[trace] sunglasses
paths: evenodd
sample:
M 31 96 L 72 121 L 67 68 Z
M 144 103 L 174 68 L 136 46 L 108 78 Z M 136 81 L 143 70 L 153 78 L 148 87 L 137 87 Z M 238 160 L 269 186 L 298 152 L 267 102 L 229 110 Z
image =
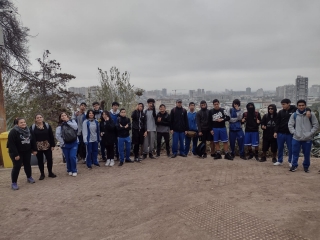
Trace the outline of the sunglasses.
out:
M 275 110 L 272 108 L 267 108 L 270 110 Z

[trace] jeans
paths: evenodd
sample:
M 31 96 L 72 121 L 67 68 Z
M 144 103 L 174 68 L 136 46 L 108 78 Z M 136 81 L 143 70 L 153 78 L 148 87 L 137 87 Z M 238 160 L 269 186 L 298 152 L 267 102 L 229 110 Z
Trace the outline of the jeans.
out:
M 172 140 L 172 154 L 175 155 L 177 154 L 178 150 L 178 142 L 180 145 L 180 154 L 185 154 L 184 143 L 185 136 L 185 132 L 175 132 L 174 130 Z
M 98 162 L 98 142 L 90 142 L 85 146 L 87 147 L 86 151 L 87 149 L 86 163 L 89 168 L 91 167 L 92 163 L 96 165 L 100 164 Z
M 291 163 L 292 161 L 292 140 L 293 136 L 291 134 L 287 134 L 279 133 L 277 135 L 278 154 L 278 162 L 282 163 L 283 161 L 283 155 L 284 147 L 284 143 L 286 143 L 288 150 L 288 162 Z
M 229 131 L 229 137 L 231 152 L 232 155 L 235 155 L 235 147 L 236 141 L 237 141 L 239 149 L 240 156 L 244 156 L 244 134 L 243 130 L 238 130 L 240 131 Z
M 63 147 L 62 148 L 63 153 L 66 160 L 67 172 L 77 173 L 77 156 L 78 144 L 76 140 L 74 143 L 71 143 L 67 144 Z
M 160 155 L 161 147 L 161 143 L 162 137 L 163 137 L 165 141 L 166 149 L 167 154 L 170 154 L 170 147 L 169 143 L 170 139 L 170 135 L 169 132 L 157 132 L 157 155 Z
M 44 175 L 44 155 L 45 155 L 47 162 L 47 167 L 49 175 L 52 171 L 53 161 L 51 147 L 50 149 L 43 151 L 38 151 L 36 157 L 37 155 L 38 162 L 38 166 L 41 174 Z
M 15 157 L 17 157 L 10 154 L 10 157 L 13 163 L 13 166 L 11 174 L 12 183 L 17 183 L 18 178 L 20 171 L 22 163 L 23 163 L 25 173 L 28 179 L 29 178 L 32 176 L 31 163 L 31 149 L 30 151 L 20 152 L 19 153 L 20 158 L 19 160 L 15 160 Z
M 302 151 L 304 155 L 303 167 L 308 169 L 310 165 L 310 155 L 312 146 L 312 142 L 311 140 L 307 141 L 298 141 L 294 139 L 292 139 L 292 150 L 293 154 L 292 159 L 292 166 L 294 167 L 298 167 L 298 161 L 301 147 L 302 147 Z
M 187 136 L 185 136 L 185 155 L 188 155 L 190 147 L 191 138 Z M 195 156 L 196 154 L 196 149 L 198 141 L 198 136 L 194 137 L 192 139 L 192 152 Z
M 130 136 L 129 136 L 125 138 L 122 138 L 118 137 L 118 144 L 119 154 L 120 162 L 124 162 L 124 143 L 126 147 L 126 158 L 127 160 L 130 159 L 131 142 Z

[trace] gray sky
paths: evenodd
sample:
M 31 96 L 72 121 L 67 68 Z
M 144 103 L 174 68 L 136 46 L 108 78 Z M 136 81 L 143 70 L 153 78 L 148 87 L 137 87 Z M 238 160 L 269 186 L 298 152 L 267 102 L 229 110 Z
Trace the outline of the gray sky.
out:
M 128 70 L 131 74 L 131 81 L 134 85 L 148 90 L 164 88 L 171 89 L 192 89 L 203 88 L 207 90 L 221 91 L 225 89 L 244 90 L 248 86 L 255 90 L 261 87 L 267 90 L 275 90 L 276 86 L 293 83 L 297 75 L 309 76 L 309 86 L 320 83 L 320 0 L 283 0 L 279 1 L 235 0 L 196 1 L 184 0 L 177 1 L 129 0 L 90 1 L 62 0 L 47 1 L 41 0 L 13 0 L 19 9 L 22 23 L 31 29 L 31 35 L 38 35 L 30 40 L 30 59 L 35 63 L 34 59 L 42 55 L 43 50 L 50 49 L 52 57 L 62 63 L 62 71 L 76 76 L 75 80 L 71 81 L 70 86 L 85 86 L 98 85 L 98 67 L 108 71 L 112 66 L 117 66 L 122 71 Z

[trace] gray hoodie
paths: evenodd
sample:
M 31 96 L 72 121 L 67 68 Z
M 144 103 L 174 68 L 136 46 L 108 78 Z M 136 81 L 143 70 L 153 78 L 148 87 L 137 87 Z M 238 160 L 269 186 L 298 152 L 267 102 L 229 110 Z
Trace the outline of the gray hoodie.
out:
M 289 130 L 292 135 L 293 133 L 293 138 L 298 141 L 309 141 L 313 139 L 313 135 L 317 130 L 319 128 L 319 124 L 317 119 L 314 113 L 312 111 L 311 114 L 311 123 L 310 120 L 306 115 L 306 112 L 305 112 L 301 114 L 298 109 L 295 114 L 292 114 L 289 120 L 288 125 Z M 296 120 L 294 116 L 296 114 Z

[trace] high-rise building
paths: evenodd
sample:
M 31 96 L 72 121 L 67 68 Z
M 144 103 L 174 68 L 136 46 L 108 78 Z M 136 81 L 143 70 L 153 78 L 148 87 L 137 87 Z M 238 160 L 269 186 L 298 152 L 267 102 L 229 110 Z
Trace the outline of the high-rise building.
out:
M 162 96 L 167 96 L 167 90 L 168 89 L 164 88 L 162 90 Z
M 246 95 L 251 95 L 251 89 L 252 88 L 248 87 L 246 89 Z
M 201 89 L 197 89 L 197 95 L 200 96 L 201 94 Z
M 192 90 L 189 90 L 189 97 L 192 98 L 194 97 L 194 92 L 196 91 Z
M 295 97 L 295 85 L 291 84 L 292 85 L 287 85 L 283 86 L 284 90 L 284 94 L 283 98 L 286 98 L 292 100 L 290 101 L 294 101 Z
M 202 94 L 205 94 L 205 90 L 203 88 L 201 91 Z
M 309 90 L 309 96 L 318 97 L 320 97 L 320 85 L 312 85 Z
M 296 79 L 295 92 L 295 99 L 294 103 L 299 100 L 302 99 L 306 101 L 307 101 L 308 97 L 308 79 L 309 78 L 298 75 Z
M 264 96 L 264 92 L 262 88 L 261 88 L 257 90 L 256 95 L 258 97 L 263 97 Z

